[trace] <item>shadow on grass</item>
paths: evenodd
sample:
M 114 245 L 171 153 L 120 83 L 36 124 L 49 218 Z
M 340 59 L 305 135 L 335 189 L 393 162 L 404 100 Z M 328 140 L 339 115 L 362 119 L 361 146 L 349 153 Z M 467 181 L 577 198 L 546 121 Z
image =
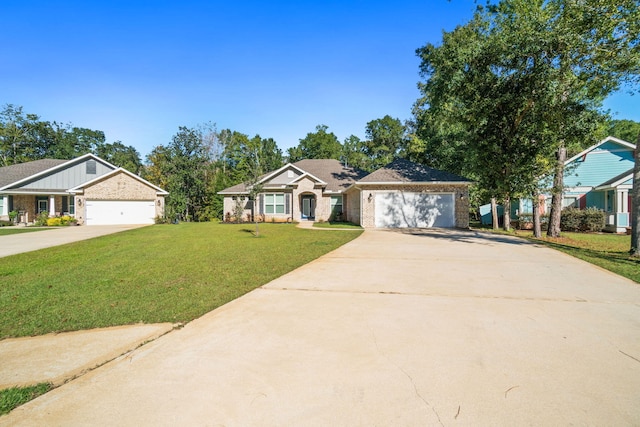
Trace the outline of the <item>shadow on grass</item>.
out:
M 583 259 L 592 258 L 599 259 L 611 263 L 628 266 L 632 268 L 640 268 L 640 259 L 636 259 L 632 257 L 626 252 L 609 252 L 601 251 L 585 248 L 581 248 L 554 242 L 546 241 L 542 243 L 547 246 Z

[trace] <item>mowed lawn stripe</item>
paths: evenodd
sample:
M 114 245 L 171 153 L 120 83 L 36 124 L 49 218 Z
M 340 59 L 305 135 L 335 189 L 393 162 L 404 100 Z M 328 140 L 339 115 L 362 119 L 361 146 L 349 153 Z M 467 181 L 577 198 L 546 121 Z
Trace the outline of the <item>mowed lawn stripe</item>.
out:
M 330 251 L 357 237 L 360 232 L 320 231 L 299 229 L 289 224 L 260 224 L 260 238 L 253 237 L 254 225 L 236 225 L 209 223 L 183 223 L 178 225 L 157 225 L 128 231 L 76 243 L 8 257 L 0 259 L 0 338 L 41 335 L 48 333 L 139 323 L 173 322 L 185 323 Z

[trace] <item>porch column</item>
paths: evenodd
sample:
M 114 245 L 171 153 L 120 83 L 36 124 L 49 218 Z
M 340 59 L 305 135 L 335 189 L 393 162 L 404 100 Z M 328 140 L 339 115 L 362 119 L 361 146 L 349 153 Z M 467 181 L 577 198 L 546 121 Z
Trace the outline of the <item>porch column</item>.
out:
M 51 217 L 56 216 L 55 201 L 55 197 L 51 195 L 50 197 L 49 195 L 49 216 Z

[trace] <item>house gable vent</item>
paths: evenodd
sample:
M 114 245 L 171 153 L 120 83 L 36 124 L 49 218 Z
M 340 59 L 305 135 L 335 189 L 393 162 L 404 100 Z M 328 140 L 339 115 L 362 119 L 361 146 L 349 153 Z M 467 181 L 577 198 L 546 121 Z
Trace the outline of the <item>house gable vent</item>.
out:
M 88 160 L 86 163 L 86 174 L 96 174 L 96 161 L 94 160 Z

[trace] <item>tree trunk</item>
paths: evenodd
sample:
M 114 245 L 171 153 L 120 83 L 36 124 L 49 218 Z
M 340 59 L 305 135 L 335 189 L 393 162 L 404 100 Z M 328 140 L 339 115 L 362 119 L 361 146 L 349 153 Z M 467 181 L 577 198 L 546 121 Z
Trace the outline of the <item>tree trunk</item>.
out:
M 560 229 L 562 205 L 563 185 L 564 163 L 566 159 L 566 148 L 562 145 L 556 154 L 557 160 L 555 169 L 555 173 L 552 192 L 552 203 L 548 227 L 547 236 L 552 237 L 560 237 Z
M 510 220 L 511 207 L 510 196 L 506 196 L 504 200 L 503 222 L 503 228 L 506 232 L 511 230 L 510 224 L 511 218 Z
M 499 228 L 499 224 L 497 210 L 497 202 L 495 197 L 491 197 L 491 203 L 492 223 L 493 229 L 496 230 Z
M 540 204 L 539 194 L 536 192 L 533 196 L 532 207 L 533 213 L 532 211 L 533 219 L 533 236 L 536 238 L 542 238 L 541 229 L 541 221 L 539 208 Z
M 640 135 L 639 133 L 636 143 L 634 173 L 633 171 L 631 218 L 631 247 L 630 254 L 635 257 L 640 257 Z
M 260 236 L 259 223 L 258 214 L 258 210 L 256 209 L 257 203 L 258 195 L 256 195 L 253 202 L 252 207 L 252 211 L 253 217 L 255 224 L 255 232 L 254 236 L 258 237 Z

